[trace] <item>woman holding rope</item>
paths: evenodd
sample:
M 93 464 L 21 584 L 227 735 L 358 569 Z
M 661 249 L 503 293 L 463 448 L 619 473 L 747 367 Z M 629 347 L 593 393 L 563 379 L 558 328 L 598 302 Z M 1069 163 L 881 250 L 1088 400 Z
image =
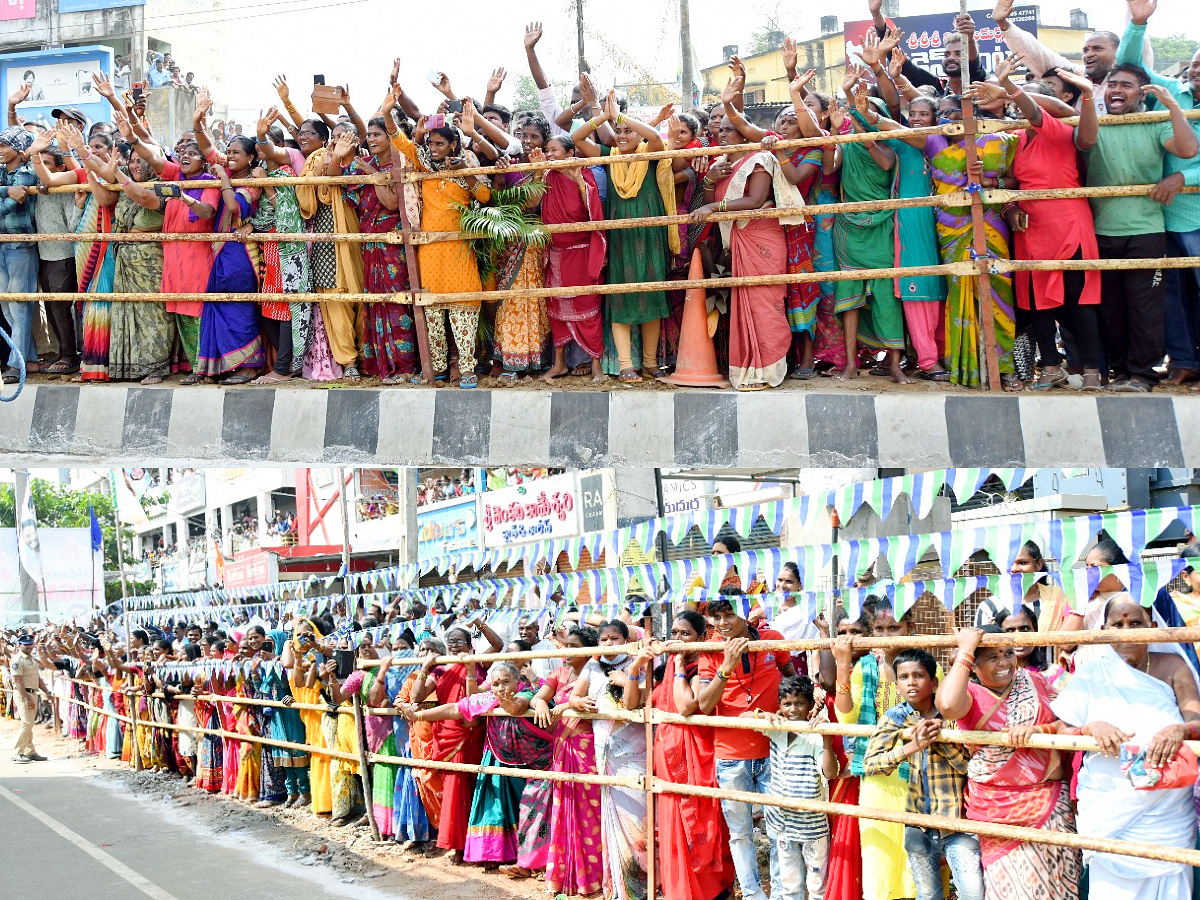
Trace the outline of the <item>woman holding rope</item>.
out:
M 582 781 L 554 781 L 551 786 L 552 795 L 549 850 L 546 868 L 547 889 L 571 895 L 590 895 L 601 891 L 604 871 L 600 822 L 600 788 Z M 596 775 L 596 754 L 591 720 L 563 716 L 567 709 L 579 711 L 586 705 L 586 699 L 573 697 L 574 687 L 590 657 L 574 656 L 565 659 L 564 665 L 549 674 L 531 704 L 536 719 L 545 729 L 555 719 L 554 742 L 550 769 L 554 771 L 582 775 Z M 599 639 L 595 628 L 577 625 L 569 629 L 562 646 L 569 648 L 596 647 Z
M 656 798 L 656 823 L 659 833 L 660 878 L 665 896 L 677 900 L 716 900 L 730 893 L 735 877 L 727 828 L 719 800 L 665 793 Z M 669 659 L 653 690 L 654 709 L 690 717 L 701 711 L 697 696 L 700 686 L 696 653 L 687 653 L 687 644 L 706 640 L 707 621 L 692 609 L 676 613 L 671 626 L 671 640 L 665 644 L 654 642 L 635 657 L 624 692 L 624 706 L 633 710 L 641 706 L 641 678 L 643 671 L 654 677 L 654 658 L 665 653 Z M 717 788 L 713 728 L 665 723 L 656 727 L 654 742 L 654 775 L 671 783 Z
M 981 628 L 963 628 L 957 634 L 959 652 L 950 673 L 938 686 L 936 701 L 941 714 L 964 730 L 1006 732 L 1018 744 L 1035 733 L 1054 733 L 1057 729 L 1048 685 L 1041 675 L 1019 664 L 1015 647 L 979 647 L 983 635 L 1004 632 L 997 624 Z M 979 746 L 969 762 L 965 814 L 967 819 L 1071 833 L 1076 830 L 1068 783 L 1071 764 L 1059 752 L 1025 747 Z M 1066 900 L 1077 900 L 1081 863 L 1079 852 L 1068 847 L 979 836 L 985 891 L 989 900 L 1038 900 L 1050 896 Z

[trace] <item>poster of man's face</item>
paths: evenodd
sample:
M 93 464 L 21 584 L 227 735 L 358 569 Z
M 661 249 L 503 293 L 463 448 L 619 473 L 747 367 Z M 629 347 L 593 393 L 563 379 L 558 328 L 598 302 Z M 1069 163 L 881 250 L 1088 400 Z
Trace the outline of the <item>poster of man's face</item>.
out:
M 78 105 L 97 101 L 100 97 L 95 93 L 92 72 L 101 70 L 98 60 L 76 60 L 54 63 L 39 63 L 22 66 L 14 66 L 8 69 L 8 82 L 4 89 L 10 97 L 23 83 L 30 86 L 29 95 L 21 105 Z

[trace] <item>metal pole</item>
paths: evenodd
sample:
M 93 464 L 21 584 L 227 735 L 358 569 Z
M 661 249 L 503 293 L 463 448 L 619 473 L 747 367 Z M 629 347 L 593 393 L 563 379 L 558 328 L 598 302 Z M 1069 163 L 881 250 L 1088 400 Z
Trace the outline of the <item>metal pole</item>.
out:
M 346 468 L 339 468 L 339 476 L 340 486 L 339 490 L 341 514 L 343 521 L 342 567 L 345 574 L 343 585 L 347 583 L 350 571 L 350 544 L 348 510 L 348 505 L 346 493 L 347 485 Z M 351 469 L 350 478 L 353 482 L 353 472 Z
M 115 536 L 118 558 L 118 569 L 122 600 L 127 599 L 122 541 L 122 526 L 119 511 L 119 504 L 117 499 L 116 482 L 116 474 L 115 470 L 110 469 L 110 487 L 116 531 Z
M 665 508 L 662 473 L 660 468 L 655 468 L 654 473 L 657 513 L 660 518 L 665 517 Z M 661 561 L 665 564 L 668 560 L 668 541 L 664 532 L 660 529 L 657 539 Z M 670 603 L 662 605 L 666 637 L 669 638 L 673 622 L 673 610 Z M 662 580 L 664 588 L 669 589 L 670 585 L 666 581 L 665 573 Z M 661 597 L 664 592 L 660 592 Z
M 693 107 L 693 87 L 692 50 L 690 36 L 690 17 L 689 0 L 680 0 L 680 34 L 682 59 L 681 64 L 681 78 L 682 96 L 681 111 L 687 111 Z
M 584 42 L 583 0 L 575 0 L 576 16 L 577 44 L 577 65 L 580 76 L 584 73 L 586 69 Z
M 646 828 L 647 864 L 646 868 L 647 880 L 647 899 L 654 900 L 657 896 L 656 849 L 656 830 L 653 763 L 654 758 L 653 741 L 653 673 L 652 669 L 644 673 L 646 680 L 644 715 L 646 748 L 645 785 L 647 807 Z

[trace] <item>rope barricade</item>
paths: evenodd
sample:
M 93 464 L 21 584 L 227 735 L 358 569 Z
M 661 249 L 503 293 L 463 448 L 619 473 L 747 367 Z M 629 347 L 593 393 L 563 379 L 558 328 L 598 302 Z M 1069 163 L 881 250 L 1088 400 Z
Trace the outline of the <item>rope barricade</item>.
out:
M 137 701 L 142 691 L 122 690 L 133 716 L 126 716 L 72 697 L 67 702 L 129 725 L 133 765 L 140 766 L 136 731 L 143 729 L 183 732 L 288 749 L 367 766 L 376 763 L 413 768 L 620 787 L 646 792 L 649 812 L 654 794 L 670 794 L 736 801 L 928 828 L 1200 866 L 1200 851 L 974 820 L 730 790 L 715 787 L 674 783 L 654 775 L 652 744 L 647 742 L 646 773 L 638 777 L 590 775 L 501 766 L 487 766 L 364 752 L 363 714 L 382 716 L 401 714 L 394 708 L 367 708 L 356 693 L 351 705 L 331 706 L 208 693 L 183 695 L 182 699 L 250 706 L 302 709 L 356 716 L 359 753 L 284 741 L 243 732 L 166 723 L 137 715 Z M 868 737 L 875 731 L 872 725 L 799 722 L 765 722 L 759 719 L 666 713 L 653 707 L 651 690 L 643 690 L 644 708 L 589 714 L 566 709 L 560 715 L 570 718 L 619 721 L 630 724 L 662 725 Z M 1200 627 L 1058 632 L 984 634 L 980 647 L 1122 645 L 1200 642 Z M 1016 745 L 1007 733 L 943 728 L 935 741 L 968 746 L 1021 746 L 1065 752 L 1095 752 L 1101 748 L 1095 739 L 1085 735 L 1035 734 Z M 621 646 L 559 648 L 554 650 L 438 656 L 438 664 L 516 662 L 553 658 L 595 657 L 638 652 L 645 645 L 634 643 Z M 852 637 L 851 647 L 858 650 L 941 649 L 957 646 L 954 634 L 897 637 Z M 835 643 L 832 639 L 749 642 L 749 652 L 827 650 Z M 719 642 L 687 643 L 687 653 L 719 652 L 724 646 Z M 392 661 L 397 666 L 424 665 L 429 659 L 404 657 Z M 648 828 L 648 854 L 654 855 L 654 829 Z M 96 683 L 69 678 L 68 682 L 94 690 Z M 378 660 L 359 660 L 362 668 L 378 665 Z M 1185 741 L 1190 749 L 1200 752 L 1200 741 Z M 911 739 L 911 730 L 905 730 L 903 740 Z M 501 710 L 487 715 L 509 715 Z

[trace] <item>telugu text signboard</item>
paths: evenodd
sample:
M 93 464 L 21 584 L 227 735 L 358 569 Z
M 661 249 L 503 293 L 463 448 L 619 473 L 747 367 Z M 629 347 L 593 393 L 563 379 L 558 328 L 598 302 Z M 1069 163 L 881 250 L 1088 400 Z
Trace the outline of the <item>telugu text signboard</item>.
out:
M 946 38 L 954 32 L 955 12 L 947 12 L 923 15 L 889 18 L 888 23 L 900 28 L 904 33 L 901 46 L 908 58 L 916 65 L 940 78 L 946 78 L 942 65 Z M 979 57 L 987 74 L 993 73 L 1000 61 L 1011 55 L 1011 50 L 1004 41 L 1003 32 L 992 19 L 990 9 L 969 11 L 976 28 L 975 38 L 979 49 Z M 865 34 L 875 26 L 871 20 L 847 21 L 844 27 L 845 52 L 847 60 L 859 63 Z M 1014 7 L 1009 22 L 1036 37 L 1037 31 L 1037 8 L 1033 6 Z
M 574 474 L 565 474 L 537 480 L 501 490 L 484 492 L 481 497 L 484 546 L 488 548 L 505 546 L 509 544 L 576 536 L 580 533 L 580 510 L 582 506 Z

